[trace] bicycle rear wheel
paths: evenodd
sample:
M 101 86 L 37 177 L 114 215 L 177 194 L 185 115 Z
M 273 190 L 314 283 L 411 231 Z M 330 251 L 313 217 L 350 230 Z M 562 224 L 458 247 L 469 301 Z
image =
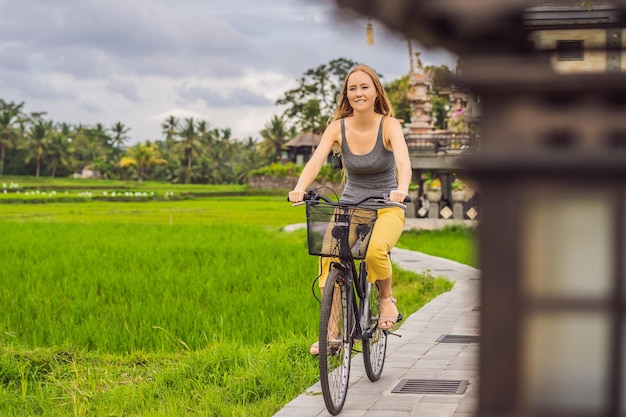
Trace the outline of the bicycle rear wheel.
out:
M 351 320 L 349 320 L 352 308 L 350 304 L 343 272 L 337 269 L 332 269 L 325 284 L 320 316 L 319 355 L 320 381 L 324 400 L 328 412 L 333 415 L 338 415 L 344 405 L 347 394 L 353 341 L 351 332 L 348 327 Z
M 378 321 L 380 308 L 379 293 L 377 285 L 368 283 L 366 285 L 366 298 L 369 292 L 369 310 L 362 313 L 368 316 L 368 328 L 364 329 L 362 343 L 363 356 L 366 373 L 371 382 L 377 381 L 380 377 L 384 366 L 387 343 L 387 333 L 378 326 Z

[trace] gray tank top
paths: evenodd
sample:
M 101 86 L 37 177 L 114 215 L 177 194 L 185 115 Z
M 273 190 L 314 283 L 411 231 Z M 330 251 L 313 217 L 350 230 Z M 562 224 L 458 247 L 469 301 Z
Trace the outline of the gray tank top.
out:
M 397 189 L 396 166 L 393 153 L 385 148 L 383 142 L 383 121 L 385 116 L 382 116 L 375 145 L 369 153 L 362 155 L 356 155 L 351 152 L 346 139 L 344 119 L 341 119 L 342 149 L 342 161 L 347 172 L 345 187 L 341 199 L 342 203 L 355 203 L 368 196 L 379 196 L 383 194 L 387 195 L 393 190 Z M 390 206 L 374 201 L 368 201 L 362 206 L 376 209 Z

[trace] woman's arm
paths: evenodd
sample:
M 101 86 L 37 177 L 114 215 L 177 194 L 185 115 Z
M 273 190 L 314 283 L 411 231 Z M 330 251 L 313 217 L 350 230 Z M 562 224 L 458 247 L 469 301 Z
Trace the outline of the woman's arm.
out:
M 338 139 L 340 136 L 340 120 L 335 120 L 326 129 L 323 134 L 319 145 L 314 152 L 311 158 L 305 166 L 300 176 L 296 185 L 293 190 L 289 192 L 289 200 L 294 203 L 302 201 L 307 189 L 317 176 L 331 151 L 335 143 L 340 143 Z
M 390 192 L 390 200 L 396 202 L 403 202 L 408 193 L 409 186 L 412 176 L 412 169 L 408 149 L 401 124 L 396 118 L 387 118 L 385 125 L 385 136 L 387 137 L 393 153 L 396 165 L 397 173 L 397 181 L 398 185 L 397 189 Z

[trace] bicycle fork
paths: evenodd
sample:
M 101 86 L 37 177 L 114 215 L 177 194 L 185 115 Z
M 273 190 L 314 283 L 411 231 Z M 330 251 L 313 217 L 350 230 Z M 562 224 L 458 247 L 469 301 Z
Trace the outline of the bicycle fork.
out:
M 370 295 L 371 285 L 367 280 L 367 272 L 365 262 L 361 262 L 360 267 L 360 273 L 356 274 L 356 268 L 354 264 L 351 265 L 351 274 L 349 278 L 346 271 L 346 292 L 349 299 L 347 304 L 352 306 L 352 314 L 348 314 L 350 334 L 353 339 L 360 338 L 369 338 L 375 329 L 371 327 L 370 318 Z M 350 290 L 354 287 L 355 291 Z
M 359 312 L 361 334 L 362 338 L 369 338 L 374 329 L 370 328 L 370 298 L 371 284 L 367 280 L 367 270 L 365 262 L 361 262 L 360 269 L 358 287 L 357 291 L 360 299 Z
M 350 339 L 354 343 L 356 339 L 362 336 L 362 319 L 360 314 L 362 306 L 357 302 L 357 298 L 361 298 L 359 285 L 356 278 L 358 278 L 354 264 L 349 265 L 343 264 L 336 264 L 335 267 L 342 270 L 343 281 L 340 285 L 344 286 L 345 292 L 347 312 L 345 311 L 344 321 L 346 330 L 346 337 Z

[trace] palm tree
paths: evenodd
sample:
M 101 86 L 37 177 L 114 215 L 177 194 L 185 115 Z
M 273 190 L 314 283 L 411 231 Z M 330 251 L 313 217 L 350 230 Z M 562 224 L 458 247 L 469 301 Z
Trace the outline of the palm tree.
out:
M 193 118 L 185 118 L 184 126 L 178 133 L 182 140 L 181 142 L 177 144 L 177 149 L 183 156 L 187 163 L 186 170 L 184 175 L 185 179 L 185 183 L 190 183 L 191 179 L 192 161 L 194 157 L 199 155 L 202 144 L 199 139 L 199 134 Z
M 167 148 L 168 156 L 170 152 L 171 154 L 172 147 L 176 133 L 178 128 L 179 121 L 174 115 L 170 115 L 165 122 L 161 124 L 163 134 L 165 135 L 165 139 Z
M 201 138 L 204 152 L 201 158 L 201 167 L 203 182 L 208 183 L 216 184 L 228 182 L 227 178 L 230 176 L 231 148 L 229 140 L 230 131 L 216 128 L 204 132 Z
M 25 140 L 21 147 L 23 149 L 27 151 L 25 163 L 29 163 L 34 158 L 36 162 L 36 177 L 39 177 L 42 159 L 46 153 L 49 140 L 54 132 L 53 122 L 40 119 L 38 119 L 30 127 L 26 135 Z
M 70 140 L 71 130 L 70 126 L 63 122 L 50 136 L 47 148 L 47 157 L 50 165 L 51 173 L 51 177 L 55 177 L 57 169 L 60 166 L 70 168 L 71 164 L 71 155 L 73 151 L 72 143 Z
M 110 149 L 112 144 L 113 140 L 107 132 L 107 130 L 102 123 L 96 123 L 96 125 L 92 127 L 87 129 L 87 133 L 91 141 L 97 143 L 102 147 Z
M 275 115 L 269 122 L 265 124 L 265 128 L 260 133 L 263 139 L 263 140 L 259 145 L 259 154 L 267 163 L 271 163 L 280 161 L 285 144 L 293 133 L 288 129 L 286 127 L 283 116 L 277 116 Z
M 93 127 L 84 126 L 80 124 L 74 127 L 71 137 L 72 137 L 73 152 L 75 159 L 76 169 L 81 170 L 87 167 L 93 170 L 97 177 L 101 175 L 107 176 L 108 171 L 111 167 L 112 158 L 110 156 L 112 149 L 109 143 L 109 138 L 106 133 L 102 124 L 97 124 Z
M 247 182 L 248 178 L 248 173 L 252 170 L 257 168 L 261 165 L 259 160 L 259 156 L 256 149 L 257 145 L 252 137 L 248 137 L 245 141 L 237 141 L 234 145 L 235 148 L 233 152 L 234 157 L 233 160 L 233 172 L 235 183 L 243 184 Z
M 73 126 L 72 131 L 71 140 L 74 148 L 73 152 L 75 160 L 74 171 L 81 171 L 93 158 L 92 145 L 88 138 L 87 128 L 80 124 Z
M 138 181 L 141 183 L 145 177 L 146 168 L 153 165 L 166 164 L 168 160 L 162 159 L 157 145 L 150 142 L 149 140 L 144 143 L 139 143 L 133 147 L 129 147 L 126 151 L 127 155 L 121 158 L 119 163 L 120 167 L 136 167 L 137 169 Z
M 3 176 L 5 155 L 6 149 L 14 143 L 19 135 L 19 120 L 24 105 L 24 101 L 18 104 L 12 102 L 8 103 L 0 99 L 0 176 Z
M 127 135 L 131 128 L 127 128 L 123 123 L 117 122 L 110 129 L 113 134 L 112 143 L 115 146 L 119 149 L 121 149 L 125 143 L 129 138 Z

